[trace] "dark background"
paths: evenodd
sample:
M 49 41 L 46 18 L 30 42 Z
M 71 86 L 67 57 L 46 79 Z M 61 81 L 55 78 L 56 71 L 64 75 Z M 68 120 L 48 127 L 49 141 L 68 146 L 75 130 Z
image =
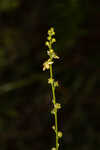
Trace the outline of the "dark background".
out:
M 0 150 L 50 150 L 55 144 L 55 137 L 51 127 L 54 121 L 50 114 L 51 106 L 51 89 L 47 82 L 50 73 L 42 71 L 42 64 L 47 58 L 45 43 L 47 35 L 47 32 L 50 27 L 54 27 L 56 32 L 56 43 L 55 50 L 60 57 L 60 58 L 55 64 L 54 72 L 57 80 L 59 80 L 60 86 L 56 92 L 57 100 L 62 104 L 62 108 L 58 114 L 58 120 L 59 127 L 63 132 L 63 137 L 60 143 L 60 150 L 100 150 L 100 96 L 99 92 L 100 88 L 100 27 L 100 2 L 96 0 L 95 1 L 91 0 L 88 5 L 88 0 L 13 0 L 0 0 Z

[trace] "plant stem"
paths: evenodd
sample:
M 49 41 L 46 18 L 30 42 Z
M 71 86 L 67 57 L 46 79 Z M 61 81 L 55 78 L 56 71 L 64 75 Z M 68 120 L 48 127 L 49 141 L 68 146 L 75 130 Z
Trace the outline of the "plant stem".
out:
M 57 122 L 58 124 L 57 117 L 57 110 L 54 106 L 55 112 L 54 114 L 55 116 L 55 125 L 56 139 L 56 150 L 58 150 L 58 126 Z M 55 91 L 54 82 L 50 85 L 52 86 L 52 91 L 53 99 L 53 103 L 55 106 L 56 102 Z M 52 63 L 50 66 L 50 76 L 53 80 L 53 74 L 52 67 Z

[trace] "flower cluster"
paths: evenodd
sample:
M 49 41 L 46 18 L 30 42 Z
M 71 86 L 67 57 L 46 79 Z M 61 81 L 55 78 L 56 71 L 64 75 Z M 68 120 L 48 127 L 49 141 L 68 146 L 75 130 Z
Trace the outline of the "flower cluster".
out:
M 50 67 L 50 63 L 51 64 L 55 63 L 53 61 L 53 59 L 59 59 L 59 58 L 54 51 L 52 47 L 52 44 L 56 42 L 56 40 L 53 36 L 55 35 L 54 29 L 52 27 L 48 32 L 48 38 L 47 36 L 48 42 L 47 40 L 45 44 L 49 49 L 47 52 L 48 57 L 49 55 L 49 59 L 43 63 L 43 70 L 44 72 L 47 68 L 47 71 Z
M 55 53 L 52 45 L 56 42 L 56 39 L 54 38 L 55 32 L 54 33 L 54 28 L 50 28 L 50 30 L 48 30 L 48 35 L 47 40 L 45 44 L 48 48 L 47 53 L 48 57 L 49 56 L 48 60 L 43 63 L 43 71 L 48 70 L 50 70 L 50 78 L 48 80 L 48 84 L 50 84 L 52 88 L 52 92 L 53 100 L 52 100 L 54 108 L 51 110 L 51 114 L 53 114 L 55 118 L 55 125 L 52 126 L 52 129 L 55 131 L 56 135 L 56 147 L 53 147 L 52 150 L 58 150 L 59 146 L 58 140 L 62 137 L 62 132 L 60 131 L 58 131 L 57 118 L 57 112 L 60 108 L 61 110 L 61 104 L 60 104 L 56 102 L 55 92 L 55 88 L 59 86 L 59 85 L 58 81 L 55 81 L 54 77 L 53 79 L 53 75 L 52 66 L 54 62 L 54 59 L 59 59 L 59 56 L 55 55 L 57 54 Z

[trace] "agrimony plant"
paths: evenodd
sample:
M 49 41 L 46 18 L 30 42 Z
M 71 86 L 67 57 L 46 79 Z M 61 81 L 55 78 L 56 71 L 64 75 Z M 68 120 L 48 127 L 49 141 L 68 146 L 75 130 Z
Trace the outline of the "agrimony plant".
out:
M 48 48 L 47 53 L 48 57 L 49 56 L 48 60 L 43 63 L 43 71 L 48 70 L 50 71 L 50 76 L 48 80 L 48 84 L 50 84 L 52 89 L 52 97 L 53 109 L 51 110 L 51 114 L 54 115 L 55 123 L 52 127 L 52 128 L 54 131 L 56 135 L 56 147 L 53 147 L 52 150 L 58 150 L 59 146 L 59 138 L 63 137 L 62 136 L 62 132 L 60 131 L 58 131 L 58 127 L 57 114 L 58 110 L 61 108 L 61 104 L 56 102 L 55 90 L 57 86 L 58 87 L 59 86 L 58 81 L 55 81 L 53 73 L 53 69 L 54 59 L 59 59 L 59 55 L 58 57 L 54 51 L 53 46 L 53 45 L 56 41 L 55 37 L 54 39 L 55 31 L 54 33 L 54 28 L 50 28 L 50 30 L 48 30 L 48 35 L 47 40 L 45 44 Z

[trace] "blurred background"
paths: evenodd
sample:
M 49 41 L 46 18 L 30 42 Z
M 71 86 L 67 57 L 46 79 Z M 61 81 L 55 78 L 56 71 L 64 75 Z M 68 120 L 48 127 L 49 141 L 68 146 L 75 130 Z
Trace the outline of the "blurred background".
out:
M 59 82 L 60 86 L 56 91 L 57 100 L 62 104 L 62 108 L 58 114 L 59 129 L 63 130 L 63 137 L 60 142 L 60 150 L 100 150 L 100 70 L 100 20 L 100 14 L 99 10 L 100 2 L 97 0 L 89 2 L 89 7 L 87 0 L 21 0 L 0 0 L 0 150 L 50 150 L 55 144 L 55 136 L 51 128 L 54 122 L 54 118 L 50 115 L 52 94 L 51 93 L 51 89 L 47 82 L 49 76 L 49 72 L 42 72 L 42 63 L 47 59 L 47 50 L 44 44 L 47 36 L 47 32 L 50 27 L 54 27 L 56 34 L 56 41 L 55 50 L 60 58 L 54 65 L 54 73 L 56 78 Z M 89 24 L 89 30 L 87 29 Z

